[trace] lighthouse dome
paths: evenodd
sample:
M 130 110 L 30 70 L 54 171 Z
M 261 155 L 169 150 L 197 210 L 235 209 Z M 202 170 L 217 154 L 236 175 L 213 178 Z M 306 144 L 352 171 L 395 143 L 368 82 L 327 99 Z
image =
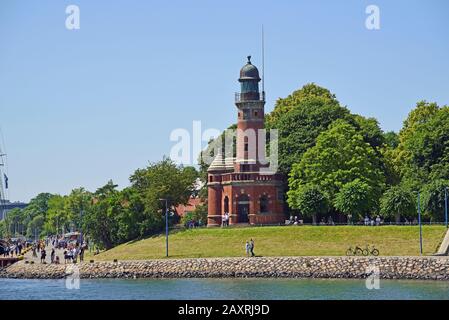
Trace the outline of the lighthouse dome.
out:
M 239 81 L 252 80 L 260 81 L 261 80 L 260 78 L 258 69 L 251 63 L 251 56 L 248 56 L 248 61 L 246 65 L 242 67 L 242 69 L 240 71 L 240 76 Z

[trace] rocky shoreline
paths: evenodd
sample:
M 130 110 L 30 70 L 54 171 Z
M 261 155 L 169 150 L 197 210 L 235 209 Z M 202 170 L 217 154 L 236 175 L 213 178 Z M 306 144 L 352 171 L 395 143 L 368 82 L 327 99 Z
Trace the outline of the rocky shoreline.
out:
M 255 258 L 209 258 L 187 259 L 172 259 L 137 261 L 99 262 L 86 262 L 74 265 L 27 264 L 23 261 L 18 262 L 0 271 L 0 278 L 31 279 L 59 279 L 66 278 L 70 273 L 83 279 L 106 278 L 246 278 L 357 278 L 361 279 L 366 278 L 378 270 L 380 278 L 387 279 L 449 280 L 449 259 L 445 257 L 257 257 Z

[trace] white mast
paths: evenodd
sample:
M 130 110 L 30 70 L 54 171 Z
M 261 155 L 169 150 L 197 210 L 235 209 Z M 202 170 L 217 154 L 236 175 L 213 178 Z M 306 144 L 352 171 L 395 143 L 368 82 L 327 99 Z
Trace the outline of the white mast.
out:
M 265 98 L 265 92 L 264 88 L 265 82 L 265 77 L 264 75 L 265 67 L 264 60 L 265 62 L 264 55 L 264 27 L 262 23 L 262 89 L 264 100 Z
M 5 211 L 5 207 L 4 206 L 6 202 L 6 197 L 5 190 L 3 186 L 4 172 L 3 168 L 4 168 L 5 163 L 3 159 L 6 155 L 7 154 L 3 154 L 1 148 L 0 149 L 0 220 L 2 220 L 6 217 L 4 215 Z
M 1 129 L 0 132 L 1 137 L 0 146 L 0 220 L 4 219 L 5 217 L 5 207 L 6 201 L 7 199 L 3 182 L 4 182 L 6 160 L 5 162 L 6 154 L 2 152 L 4 151 L 2 149 L 2 144 L 4 144 L 4 140 L 3 135 Z

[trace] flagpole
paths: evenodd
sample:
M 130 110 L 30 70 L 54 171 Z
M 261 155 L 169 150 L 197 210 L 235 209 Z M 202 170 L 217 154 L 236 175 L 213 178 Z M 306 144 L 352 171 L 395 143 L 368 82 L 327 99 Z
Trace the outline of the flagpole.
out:
M 4 167 L 3 158 L 4 154 L 1 154 L 0 152 L 0 216 L 1 220 L 5 219 L 5 209 L 4 211 L 5 205 L 5 201 L 4 201 L 6 198 L 3 186 L 3 178 L 4 180 L 2 168 Z M 1 149 L 0 151 L 1 153 Z

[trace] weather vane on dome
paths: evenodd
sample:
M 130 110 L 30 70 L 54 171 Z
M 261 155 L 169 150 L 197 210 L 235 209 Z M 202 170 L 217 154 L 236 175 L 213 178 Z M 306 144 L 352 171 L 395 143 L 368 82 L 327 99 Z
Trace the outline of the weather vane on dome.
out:
M 251 63 L 251 55 L 249 55 L 247 56 L 248 62 L 250 65 Z

